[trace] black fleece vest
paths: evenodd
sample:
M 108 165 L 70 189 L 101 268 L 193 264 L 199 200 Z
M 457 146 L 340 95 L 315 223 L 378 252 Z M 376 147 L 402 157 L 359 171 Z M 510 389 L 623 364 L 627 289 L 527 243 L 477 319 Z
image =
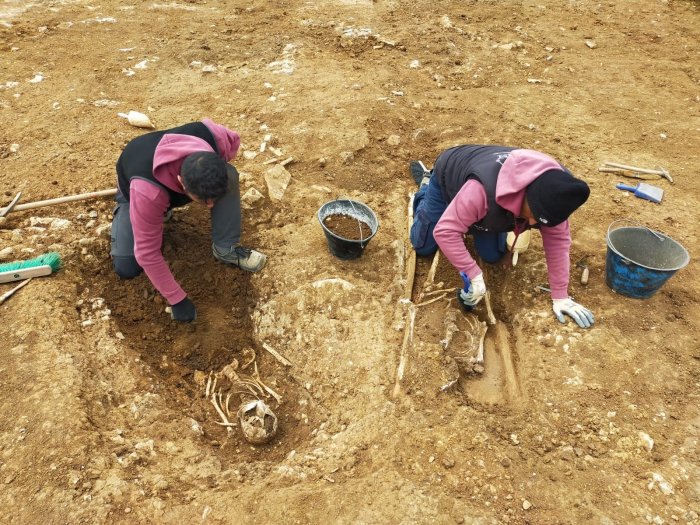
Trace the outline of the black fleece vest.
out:
M 445 202 L 449 204 L 468 180 L 475 179 L 484 187 L 487 199 L 488 209 L 486 216 L 482 220 L 470 226 L 470 231 L 495 232 L 505 232 L 513 230 L 515 223 L 514 215 L 496 203 L 496 188 L 499 171 L 512 150 L 519 149 L 514 147 L 471 145 L 464 145 L 451 148 L 443 152 L 436 161 L 434 168 L 434 176 L 437 176 Z
M 147 180 L 167 190 L 170 200 L 169 208 L 182 206 L 192 201 L 187 195 L 171 190 L 156 180 L 153 174 L 153 164 L 156 147 L 165 134 L 178 134 L 198 137 L 206 141 L 218 155 L 218 150 L 215 139 L 207 127 L 202 122 L 194 122 L 177 127 L 162 131 L 151 132 L 135 138 L 129 142 L 122 152 L 117 162 L 116 167 L 119 189 L 126 199 L 130 201 L 130 181 L 135 178 Z

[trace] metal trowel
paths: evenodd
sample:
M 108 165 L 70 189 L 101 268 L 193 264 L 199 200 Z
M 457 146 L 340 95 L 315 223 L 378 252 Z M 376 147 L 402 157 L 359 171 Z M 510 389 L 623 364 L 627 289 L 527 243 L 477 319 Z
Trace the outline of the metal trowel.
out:
M 657 203 L 660 203 L 663 197 L 664 191 L 662 188 L 645 183 L 640 183 L 636 186 L 630 186 L 619 182 L 616 187 L 619 189 L 633 192 L 635 196 L 647 200 Z

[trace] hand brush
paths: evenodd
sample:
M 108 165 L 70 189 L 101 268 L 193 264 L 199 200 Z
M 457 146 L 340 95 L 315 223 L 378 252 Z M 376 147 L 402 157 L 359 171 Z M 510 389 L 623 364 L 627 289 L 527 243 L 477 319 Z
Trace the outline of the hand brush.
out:
M 50 252 L 33 259 L 8 263 L 0 264 L 0 283 L 14 282 L 32 277 L 47 276 L 58 270 L 61 266 L 61 261 L 60 254 L 56 252 Z

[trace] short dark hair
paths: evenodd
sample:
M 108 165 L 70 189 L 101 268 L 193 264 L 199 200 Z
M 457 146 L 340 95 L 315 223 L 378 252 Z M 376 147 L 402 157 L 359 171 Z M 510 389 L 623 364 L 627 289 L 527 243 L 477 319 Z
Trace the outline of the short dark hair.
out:
M 185 190 L 189 193 L 204 201 L 211 200 L 216 200 L 223 196 L 227 191 L 228 184 L 227 167 L 227 163 L 219 156 L 213 152 L 198 152 L 190 154 L 186 157 L 182 165 L 180 172 Z

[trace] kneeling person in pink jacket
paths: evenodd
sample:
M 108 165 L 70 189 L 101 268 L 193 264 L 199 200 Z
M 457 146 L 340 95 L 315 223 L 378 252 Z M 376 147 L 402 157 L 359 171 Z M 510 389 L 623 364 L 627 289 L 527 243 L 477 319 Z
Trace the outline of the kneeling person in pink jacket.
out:
M 211 232 L 213 256 L 220 261 L 254 273 L 262 269 L 266 261 L 265 254 L 241 246 L 241 215 L 238 171 L 228 162 L 236 156 L 240 143 L 239 134 L 207 119 L 167 130 L 148 133 L 130 141 L 121 154 L 116 165 L 118 190 L 111 234 L 111 255 L 115 272 L 123 278 L 132 278 L 144 271 L 154 286 L 172 306 L 172 318 L 179 321 L 193 321 L 196 317 L 196 308 L 172 274 L 162 254 L 163 227 L 164 219 L 172 209 L 195 201 L 211 209 Z
M 468 233 L 473 236 L 475 249 L 485 262 L 495 263 L 506 253 L 506 234 L 512 230 L 516 236 L 530 228 L 539 229 L 542 237 L 553 304 L 553 311 L 560 322 L 565 323 L 565 314 L 571 316 L 579 326 L 588 328 L 595 322 L 592 312 L 568 297 L 570 233 L 568 217 L 587 200 L 590 190 L 585 182 L 576 178 L 557 161 L 543 153 L 531 150 L 491 145 L 464 145 L 451 148 L 439 155 L 431 172 L 419 161 L 411 162 L 411 173 L 420 187 L 414 198 L 414 221 L 411 231 L 411 241 L 418 255 L 431 255 L 439 248 L 460 273 L 466 286 L 457 294 L 461 304 L 468 309 L 475 307 L 487 292 L 481 269 L 466 249 L 463 236 Z

